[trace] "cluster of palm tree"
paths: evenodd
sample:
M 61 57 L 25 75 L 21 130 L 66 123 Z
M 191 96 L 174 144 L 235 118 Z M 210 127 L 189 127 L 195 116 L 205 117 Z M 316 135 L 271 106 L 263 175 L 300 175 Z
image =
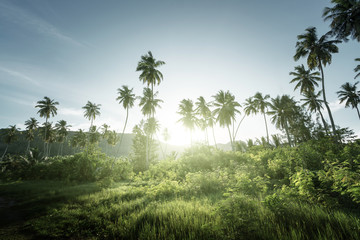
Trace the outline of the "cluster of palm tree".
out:
M 266 133 L 266 137 L 258 140 L 263 145 L 270 145 L 269 133 L 267 123 L 267 115 L 271 116 L 271 122 L 279 129 L 285 131 L 289 145 L 292 145 L 292 138 L 297 142 L 306 141 L 310 136 L 303 136 L 305 132 L 297 133 L 295 129 L 301 127 L 304 123 L 306 117 L 302 109 L 293 98 L 287 95 L 279 96 L 271 99 L 269 94 L 264 95 L 258 91 L 254 96 L 248 98 L 241 104 L 235 101 L 235 96 L 228 91 L 220 90 L 218 93 L 212 96 L 213 101 L 207 103 L 203 97 L 199 97 L 195 107 L 191 99 L 184 99 L 180 102 L 178 114 L 181 115 L 180 121 L 190 132 L 190 138 L 192 132 L 196 127 L 205 132 L 205 142 L 208 142 L 208 136 L 207 128 L 213 128 L 216 123 L 221 127 L 227 128 L 232 149 L 235 150 L 237 145 L 236 137 L 238 133 L 239 128 L 245 117 L 254 114 L 259 114 L 263 115 Z M 278 146 L 280 141 L 278 135 L 273 135 L 273 140 Z M 242 114 L 244 115 L 239 119 L 236 118 Z M 215 147 L 216 141 L 214 136 Z M 292 132 L 292 137 L 289 136 Z

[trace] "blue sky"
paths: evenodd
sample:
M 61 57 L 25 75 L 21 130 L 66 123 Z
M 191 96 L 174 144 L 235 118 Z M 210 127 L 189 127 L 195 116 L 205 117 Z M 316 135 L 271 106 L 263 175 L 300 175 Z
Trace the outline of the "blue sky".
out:
M 329 30 L 328 23 L 321 18 L 323 8 L 330 5 L 330 1 L 316 0 L 291 1 L 287 0 L 222 1 L 182 0 L 127 1 L 73 0 L 52 1 L 44 0 L 0 0 L 0 105 L 0 129 L 15 124 L 24 129 L 24 122 L 31 117 L 35 117 L 41 122 L 45 121 L 37 115 L 36 102 L 46 96 L 59 102 L 58 115 L 50 120 L 54 122 L 63 119 L 73 126 L 73 130 L 89 128 L 90 122 L 83 117 L 82 107 L 89 100 L 101 105 L 101 116 L 94 121 L 96 125 L 108 124 L 117 131 L 123 128 L 126 112 L 116 101 L 117 89 L 124 85 L 132 87 L 137 95 L 141 95 L 144 85 L 139 80 L 139 73 L 135 71 L 140 56 L 151 50 L 155 58 L 167 62 L 159 70 L 164 74 L 164 80 L 156 89 L 164 103 L 157 113 L 161 126 L 169 128 L 173 143 L 189 143 L 190 139 L 178 120 L 178 103 L 185 98 L 195 99 L 203 95 L 208 102 L 220 90 L 230 90 L 240 103 L 258 91 L 273 97 L 283 94 L 289 94 L 299 101 L 300 95 L 293 91 L 289 74 L 294 67 L 306 61 L 294 62 L 296 36 L 303 33 L 308 26 L 317 27 L 320 36 Z M 359 57 L 359 42 L 350 41 L 339 45 L 339 53 L 333 55 L 333 63 L 325 68 L 326 89 L 336 125 L 353 129 L 360 135 L 360 125 L 355 111 L 338 104 L 336 92 L 344 82 L 354 83 L 355 58 Z M 261 116 L 252 116 L 245 119 L 238 135 L 239 140 L 265 136 L 265 127 Z M 140 109 L 136 107 L 130 111 L 128 133 L 142 118 Z M 226 143 L 228 139 L 225 129 L 216 128 L 217 141 Z M 274 127 L 270 126 L 270 134 L 278 132 Z

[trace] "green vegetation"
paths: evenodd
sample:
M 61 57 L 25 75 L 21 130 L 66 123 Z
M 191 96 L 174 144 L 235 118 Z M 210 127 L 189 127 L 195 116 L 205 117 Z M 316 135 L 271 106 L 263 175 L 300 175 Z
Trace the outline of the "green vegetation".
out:
M 20 168 L 18 159 L 17 167 L 8 168 L 0 178 L 15 179 L 23 178 L 29 180 L 0 184 L 4 199 L 11 199 L 15 202 L 8 210 L 1 209 L 5 214 L 16 213 L 25 215 L 22 221 L 15 219 L 2 224 L 1 233 L 5 235 L 10 223 L 18 227 L 17 234 L 49 239 L 181 239 L 358 239 L 360 235 L 360 190 L 359 186 L 360 174 L 360 142 L 356 142 L 340 145 L 329 138 L 303 143 L 295 147 L 268 148 L 260 146 L 249 147 L 246 152 L 226 152 L 207 146 L 194 146 L 176 160 L 170 159 L 151 164 L 148 170 L 134 174 L 128 161 L 119 159 L 115 161 L 98 152 L 77 154 L 71 157 L 52 157 L 47 164 L 34 163 L 32 167 Z
M 25 121 L 26 129 L 23 137 L 15 124 L 2 131 L 5 149 L 0 162 L 0 239 L 360 239 L 360 142 L 349 129 L 336 126 L 325 95 L 325 81 L 323 67 L 331 63 L 332 54 L 338 52 L 339 39 L 346 41 L 348 36 L 359 41 L 360 1 L 332 0 L 335 6 L 324 10 L 325 20 L 331 20 L 332 30 L 319 38 L 314 27 L 307 28 L 305 33 L 298 36 L 294 60 L 306 57 L 308 69 L 302 64 L 296 67 L 291 81 L 304 97 L 302 105 L 289 95 L 279 95 L 274 98 L 259 92 L 245 100 L 242 111 L 241 106 L 230 91 L 219 90 L 211 103 L 200 96 L 195 103 L 190 99 L 183 99 L 179 106 L 180 121 L 192 132 L 198 126 L 205 134 L 205 144 L 193 145 L 179 157 L 174 153 L 167 155 L 155 138 L 161 126 L 154 115 L 162 102 L 153 88 L 164 79 L 158 68 L 166 63 L 155 59 L 150 51 L 141 57 L 135 70 L 141 72 L 138 78 L 146 84 L 141 97 L 133 95 L 133 89 L 126 86 L 119 87 L 117 100 L 126 111 L 126 118 L 121 137 L 106 124 L 99 128 L 93 124 L 96 116 L 100 116 L 100 105 L 88 101 L 84 108 L 84 117 L 90 120 L 89 132 L 81 130 L 73 133 L 65 120 L 58 121 L 54 126 L 48 119 L 56 115 L 58 102 L 47 97 L 37 102 L 38 114 L 46 119 L 41 128 L 35 118 Z M 267 136 L 256 140 L 236 141 L 236 136 L 243 119 L 251 114 L 263 114 Z M 120 146 L 131 144 L 125 133 L 129 111 L 138 99 L 144 119 L 133 128 L 131 153 L 120 154 Z M 345 83 L 338 92 L 339 99 L 359 112 L 360 94 L 356 87 L 357 83 Z M 231 151 L 219 150 L 215 140 L 214 124 L 227 128 L 230 140 Z M 266 115 L 270 116 L 271 122 L 285 135 L 269 135 Z M 208 129 L 212 127 L 215 147 L 209 146 Z M 324 104 L 330 120 L 331 132 L 322 112 Z M 22 148 L 8 151 L 17 139 Z M 312 112 L 320 115 L 322 124 L 312 118 Z M 51 154 L 52 144 L 58 147 L 57 154 Z M 321 90 L 316 92 L 317 82 L 321 80 Z M 158 155 L 159 146 L 163 154 L 162 160 Z M 166 140 L 170 137 L 166 129 L 164 133 Z M 323 100 L 318 100 L 322 93 Z

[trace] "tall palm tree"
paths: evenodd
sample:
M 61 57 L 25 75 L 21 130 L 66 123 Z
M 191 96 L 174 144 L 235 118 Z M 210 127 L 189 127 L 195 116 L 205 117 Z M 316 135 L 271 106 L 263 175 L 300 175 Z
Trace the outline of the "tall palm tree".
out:
M 322 103 L 323 101 L 319 99 L 320 95 L 321 95 L 321 91 L 319 91 L 316 95 L 314 92 L 308 91 L 309 92 L 305 92 L 302 94 L 305 98 L 299 100 L 303 101 L 305 102 L 301 105 L 303 106 L 307 106 L 311 113 L 312 112 L 317 112 L 319 113 L 325 129 L 326 133 L 328 133 L 328 130 L 326 122 L 321 111 L 322 108 L 323 110 Z
M 338 39 L 347 41 L 350 35 L 352 39 L 356 39 L 360 43 L 360 0 L 331 0 L 332 3 L 335 4 L 332 8 L 326 7 L 323 13 L 324 20 L 330 20 L 331 22 L 330 27 L 332 28 L 331 33 Z
M 46 121 L 45 122 L 45 126 L 47 126 L 48 120 L 50 118 L 50 114 L 53 118 L 57 113 L 57 109 L 56 105 L 59 105 L 59 103 L 54 101 L 55 100 L 48 98 L 50 97 L 45 96 L 43 100 L 38 101 L 36 106 L 34 107 L 39 109 L 37 113 L 41 116 L 39 117 L 45 117 Z M 47 146 L 45 141 L 44 143 L 44 152 L 48 152 L 48 144 Z M 44 139 L 47 139 L 47 128 L 45 128 L 44 137 Z
M 154 94 L 150 88 L 144 88 L 142 97 L 140 97 L 140 101 L 139 106 L 141 107 L 141 111 L 143 115 L 147 117 L 148 119 L 155 114 L 157 106 L 158 107 L 160 107 L 160 103 L 163 102 L 161 99 L 154 98 L 156 97 L 158 93 L 156 91 Z M 148 167 L 149 163 L 149 152 L 150 154 L 149 137 L 150 137 L 147 133 L 146 138 L 146 167 Z
M 268 145 L 269 143 L 269 136 L 267 122 L 265 113 L 267 112 L 267 109 L 270 104 L 268 100 L 270 97 L 270 95 L 266 94 L 268 95 L 263 96 L 262 93 L 258 92 L 254 95 L 254 103 L 257 110 L 257 112 L 262 113 L 264 118 L 266 130 L 267 138 Z
M 17 125 L 10 125 L 7 130 L 4 139 L 5 145 L 6 143 L 6 148 L 2 156 L 1 160 L 3 160 L 4 157 L 8 149 L 8 147 L 12 142 L 16 141 L 18 133 L 20 129 L 15 126 Z
M 54 128 L 53 127 L 51 122 L 48 122 L 43 124 L 43 127 L 40 128 L 41 134 L 43 135 L 43 139 L 47 146 L 45 150 L 45 157 L 50 156 L 50 150 L 51 152 L 50 145 L 50 144 L 56 141 L 56 132 Z
M 101 104 L 91 103 L 93 102 L 88 101 L 86 105 L 83 107 L 81 108 L 85 110 L 84 113 L 84 117 L 90 120 L 91 122 L 89 130 L 93 125 L 93 121 L 95 120 L 96 116 L 100 116 L 100 108 Z
M 230 125 L 234 123 L 235 121 L 236 113 L 240 113 L 240 111 L 236 108 L 241 107 L 239 103 L 235 101 L 235 96 L 230 93 L 229 91 L 225 92 L 221 89 L 217 94 L 213 96 L 214 100 L 213 104 L 215 108 L 214 112 L 216 117 L 216 121 L 218 122 L 221 127 L 227 127 L 230 139 L 230 141 L 233 151 L 235 148 L 233 138 L 230 129 Z
M 190 133 L 191 141 L 191 146 L 192 144 L 192 132 L 194 129 L 197 123 L 197 119 L 195 113 L 193 101 L 189 99 L 184 99 L 180 102 L 179 107 L 179 109 L 177 113 L 181 115 L 182 116 L 179 120 L 179 122 L 182 122 L 183 126 L 189 129 Z
M 120 149 L 123 138 L 127 123 L 128 120 L 129 108 L 132 108 L 134 105 L 136 98 L 135 94 L 132 92 L 134 88 L 130 89 L 127 87 L 129 86 L 123 85 L 121 89 L 119 88 L 118 87 L 118 92 L 119 96 L 115 99 L 120 102 L 118 103 L 121 104 L 121 102 L 123 106 L 126 111 L 126 118 L 124 126 L 120 140 L 119 149 Z
M 208 130 L 207 132 L 208 124 L 208 119 L 210 116 L 211 115 L 210 104 L 205 101 L 204 97 L 200 96 L 197 100 L 197 102 L 195 102 L 196 108 L 195 110 L 196 114 L 200 116 L 199 120 L 200 120 L 201 126 L 200 126 L 203 131 L 205 131 L 205 135 L 207 143 L 208 144 L 209 144 L 208 135 Z
M 330 35 L 328 33 L 319 38 L 318 38 L 315 27 L 310 27 L 306 29 L 306 33 L 297 36 L 298 40 L 296 44 L 296 52 L 294 56 L 294 60 L 297 61 L 302 57 L 306 57 L 308 66 L 312 70 L 318 68 L 321 73 L 322 91 L 324 103 L 328 112 L 334 136 L 336 134 L 336 130 L 335 125 L 330 108 L 328 104 L 326 99 L 325 86 L 324 76 L 323 65 L 331 64 L 332 57 L 332 53 L 338 53 L 338 48 L 335 44 L 342 42 L 338 40 L 328 40 Z
M 356 72 L 359 72 L 359 73 L 357 73 L 355 77 L 353 78 L 355 79 L 359 76 L 360 76 L 360 68 L 360 64 L 356 66 L 354 70 Z M 355 61 L 360 61 L 360 58 L 356 58 Z
M 137 66 L 136 71 L 141 71 L 139 78 L 144 83 L 146 83 L 148 87 L 151 86 L 151 93 L 153 93 L 153 88 L 156 83 L 158 86 L 163 79 L 163 75 L 162 74 L 157 68 L 165 64 L 165 62 L 160 60 L 156 60 L 153 56 L 151 51 L 148 51 L 148 54 L 141 56 L 141 60 L 139 61 Z
M 26 132 L 26 138 L 28 141 L 28 145 L 26 151 L 27 152 L 29 151 L 30 147 L 31 140 L 32 141 L 33 141 L 35 136 L 34 133 L 37 129 L 39 126 L 39 122 L 33 117 L 26 121 L 25 120 Z
M 60 120 L 55 124 L 55 128 L 57 132 L 57 137 L 58 137 L 57 141 L 60 143 L 58 151 L 58 155 L 62 155 L 63 151 L 63 147 L 64 143 L 65 142 L 68 135 L 68 133 L 70 129 L 71 125 L 68 125 L 66 121 L 64 120 Z
M 284 129 L 286 133 L 289 145 L 292 146 L 292 142 L 289 133 L 289 124 L 288 126 L 291 117 L 294 111 L 293 112 L 294 106 L 294 100 L 287 95 L 280 96 L 278 96 L 274 99 L 271 99 L 270 109 L 272 109 L 266 113 L 272 116 L 271 121 L 278 129 Z
M 319 77 L 317 77 L 321 74 L 317 71 L 315 72 L 311 72 L 311 70 L 306 70 L 303 64 L 295 67 L 295 71 L 294 72 L 290 72 L 289 75 L 293 75 L 295 77 L 289 82 L 292 83 L 297 83 L 294 88 L 294 91 L 300 88 L 300 93 L 310 92 L 314 92 L 315 88 L 315 86 L 318 87 L 318 85 L 317 81 L 319 81 L 322 79 Z
M 341 90 L 337 92 L 340 102 L 341 103 L 345 101 L 345 106 L 346 108 L 351 106 L 352 108 L 356 108 L 358 114 L 359 120 L 360 118 L 360 114 L 358 106 L 360 102 L 360 91 L 357 91 L 356 85 L 360 82 L 359 81 L 354 84 L 353 85 L 348 82 L 347 82 L 341 86 Z

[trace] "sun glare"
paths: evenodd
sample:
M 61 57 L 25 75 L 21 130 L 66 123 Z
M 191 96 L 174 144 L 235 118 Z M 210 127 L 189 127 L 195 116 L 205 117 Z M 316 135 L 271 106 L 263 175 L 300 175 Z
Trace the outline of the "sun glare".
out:
M 191 138 L 193 143 L 200 142 L 204 142 L 205 140 L 205 136 L 204 132 L 198 131 L 193 131 L 191 135 L 189 130 L 180 125 L 176 125 L 173 127 L 168 129 L 170 135 L 170 139 L 168 141 L 169 144 L 174 145 L 180 146 L 183 145 L 190 145 L 191 143 Z

